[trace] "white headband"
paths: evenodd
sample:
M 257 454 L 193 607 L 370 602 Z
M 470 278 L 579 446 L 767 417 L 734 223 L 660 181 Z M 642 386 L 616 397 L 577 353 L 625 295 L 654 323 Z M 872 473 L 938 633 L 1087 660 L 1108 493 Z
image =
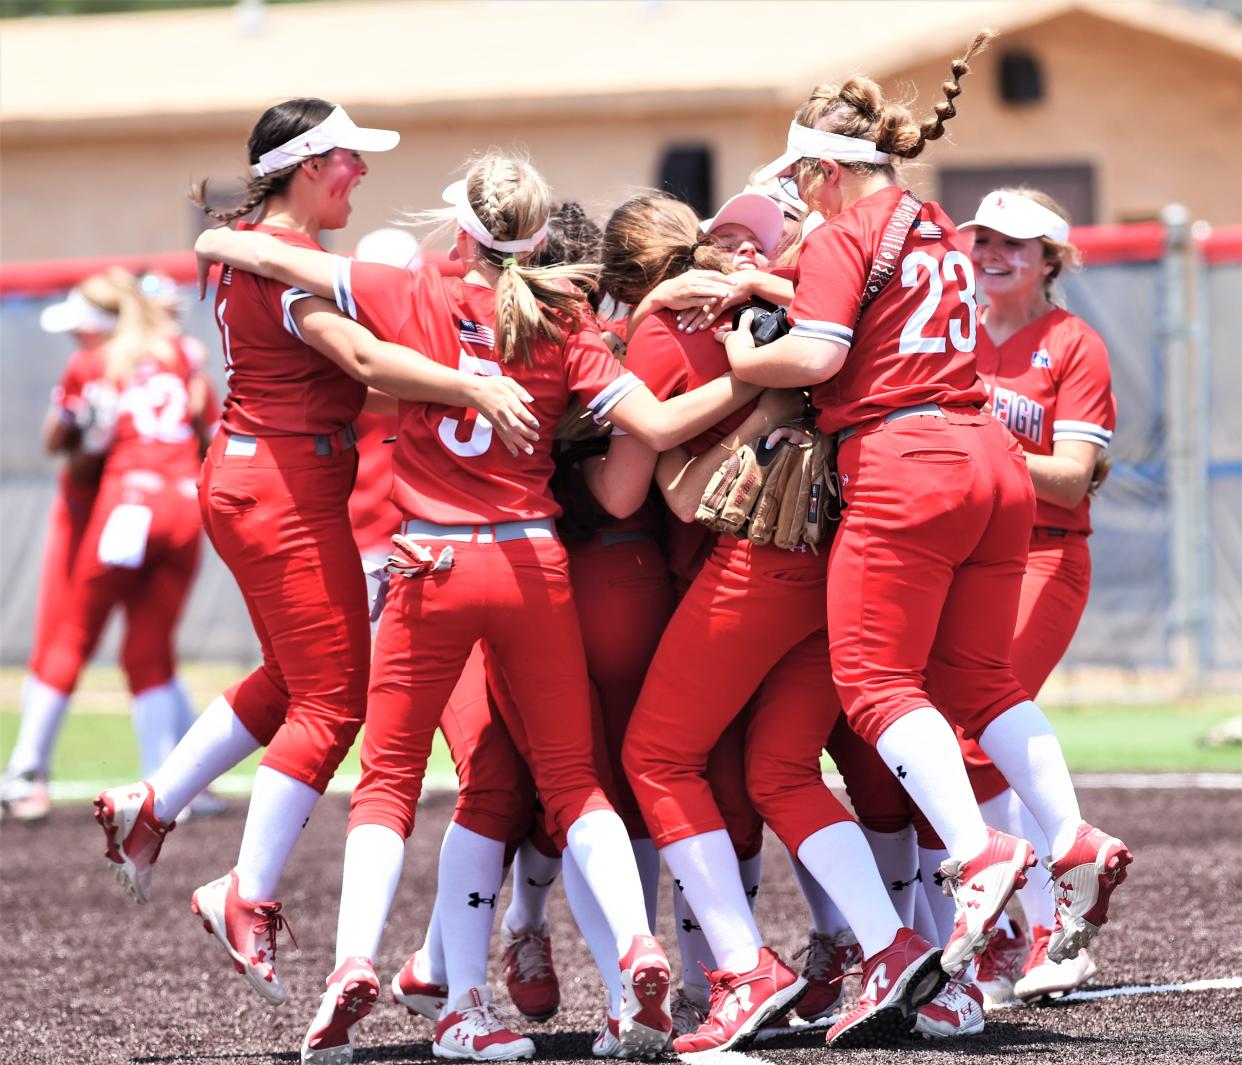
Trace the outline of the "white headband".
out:
M 982 200 L 973 219 L 958 227 L 960 231 L 972 227 L 985 227 L 1016 239 L 1047 238 L 1060 243 L 1068 243 L 1070 227 L 1066 220 L 1029 197 L 1009 192 L 998 191 L 989 194 Z
M 477 217 L 470 203 L 465 178 L 448 186 L 443 193 L 443 200 L 455 208 L 458 226 L 486 248 L 501 252 L 520 252 L 533 250 L 543 242 L 547 235 L 549 220 L 545 219 L 537 231 L 529 237 L 505 241 L 496 239 Z
M 315 127 L 262 154 L 258 162 L 249 166 L 252 177 L 260 177 L 283 170 L 290 166 L 338 147 L 356 151 L 386 151 L 396 147 L 401 137 L 396 131 L 359 127 L 353 122 L 342 107 L 337 106 Z
M 854 161 L 872 164 L 882 164 L 890 162 L 890 154 L 878 150 L 875 143 L 861 138 L 855 138 L 802 126 L 794 120 L 789 127 L 786 151 L 779 157 L 763 167 L 755 175 L 754 179 L 758 184 L 769 180 L 804 158 L 832 159 L 842 161 Z

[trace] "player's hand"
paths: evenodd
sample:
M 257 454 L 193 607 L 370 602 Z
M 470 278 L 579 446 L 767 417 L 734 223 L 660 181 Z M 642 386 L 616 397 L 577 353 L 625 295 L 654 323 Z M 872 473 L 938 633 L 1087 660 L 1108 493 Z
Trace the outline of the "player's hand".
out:
M 470 386 L 473 397 L 472 405 L 487 419 L 511 455 L 533 454 L 533 443 L 539 440 L 539 422 L 526 406 L 533 403 L 533 397 L 514 379 L 502 375 L 472 377 Z
M 209 275 L 214 263 L 221 261 L 220 256 L 224 247 L 221 237 L 230 231 L 226 229 L 207 229 L 200 234 L 195 243 L 194 250 L 197 262 L 198 297 L 201 302 L 206 298 Z
M 716 340 L 724 345 L 730 358 L 736 353 L 748 350 L 754 350 L 755 346 L 754 339 L 750 329 L 754 316 L 754 311 L 747 310 L 742 315 L 735 330 L 729 326 L 724 326 L 717 330 L 714 335 Z
M 746 283 L 745 273 L 728 276 L 729 291 L 682 311 L 677 317 L 678 329 L 688 333 L 705 330 L 720 318 L 722 313 L 744 302 L 749 298 L 750 290 Z

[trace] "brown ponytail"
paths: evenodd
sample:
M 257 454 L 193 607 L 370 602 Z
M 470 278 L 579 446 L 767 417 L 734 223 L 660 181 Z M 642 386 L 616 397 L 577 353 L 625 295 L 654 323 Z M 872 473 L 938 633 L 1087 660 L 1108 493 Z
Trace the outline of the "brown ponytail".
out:
M 279 103 L 265 111 L 252 130 L 248 143 L 249 164 L 257 164 L 263 154 L 314 128 L 332 112 L 334 105 L 318 98 L 300 98 Z M 189 198 L 210 218 L 220 226 L 250 214 L 271 196 L 285 194 L 294 174 L 300 165 L 300 161 L 281 170 L 248 180 L 238 203 L 221 211 L 210 206 L 207 179 L 194 183 L 189 192 Z

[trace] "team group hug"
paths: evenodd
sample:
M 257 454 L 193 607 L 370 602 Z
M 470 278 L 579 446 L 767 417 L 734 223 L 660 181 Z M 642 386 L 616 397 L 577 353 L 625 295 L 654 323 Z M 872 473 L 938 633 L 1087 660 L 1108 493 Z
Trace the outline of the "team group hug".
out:
M 193 193 L 213 223 L 196 244 L 204 286 L 211 274 L 228 390 L 221 409 L 159 283 L 114 270 L 83 282 L 43 323 L 81 342 L 54 400 L 47 446 L 67 453 L 20 733 L 4 784 L 7 811 L 37 814 L 53 737 L 110 611 L 125 608 L 124 652 L 145 779 L 103 791 L 94 804 L 112 870 L 136 903 L 147 902 L 165 838 L 221 774 L 262 748 L 236 863 L 192 894 L 192 910 L 265 1003 L 283 1004 L 281 874 L 318 800 L 366 722 L 345 841 L 334 969 L 300 1048 L 303 1063 L 347 1063 L 382 990 L 374 964 L 398 885 L 435 730 L 446 738 L 460 779 L 456 809 L 439 850 L 438 893 L 424 941 L 388 983 L 392 1000 L 433 1023 L 435 1056 L 478 1061 L 533 1057 L 525 1023 L 550 1019 L 560 1001 L 545 905 L 559 877 L 603 990 L 595 1057 L 641 1058 L 746 1047 L 764 1031 L 820 1022 L 832 1048 L 977 1034 L 986 1005 L 1067 993 L 1096 971 L 1087 951 L 1133 858 L 1122 841 L 1083 821 L 1059 741 L 1033 698 L 1064 653 L 1088 598 L 1090 496 L 1104 479 L 1115 416 L 1106 349 L 1094 330 L 1056 304 L 1054 281 L 1077 261 L 1065 212 L 1038 189 L 997 188 L 962 220 L 906 190 L 899 169 L 942 135 L 984 32 L 952 66 L 940 102 L 921 120 L 864 76 L 815 87 L 793 116 L 785 150 L 707 220 L 663 192 L 632 196 L 599 228 L 576 202 L 557 201 L 531 161 L 495 149 L 477 156 L 418 223 L 437 224 L 453 251 L 433 265 L 392 240 L 345 258 L 320 248 L 321 232 L 346 226 L 355 188 L 398 133 L 356 126 L 342 107 L 308 97 L 271 106 L 251 131 L 246 193 L 229 209 L 202 184 Z M 172 636 L 196 566 L 200 527 L 236 578 L 262 649 L 262 664 L 194 716 L 176 679 Z M 779 958 L 754 918 L 765 826 L 784 846 L 806 901 L 809 936 L 795 957 Z M 507 988 L 521 1021 L 495 1001 L 486 976 L 498 898 L 512 868 L 512 899 L 499 927 Z M 661 861 L 671 873 L 681 971 L 654 934 Z M 843 777 L 851 810 L 823 782 L 825 749 Z M 859 999 L 845 1002 L 843 977 L 862 971 Z

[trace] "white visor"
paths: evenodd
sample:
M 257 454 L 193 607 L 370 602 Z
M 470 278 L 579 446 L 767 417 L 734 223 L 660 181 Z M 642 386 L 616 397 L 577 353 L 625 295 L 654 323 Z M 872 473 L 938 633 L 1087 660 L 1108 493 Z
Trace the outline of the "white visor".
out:
M 349 150 L 370 152 L 387 151 L 396 147 L 400 139 L 399 133 L 389 130 L 360 127 L 354 124 L 342 107 L 337 106 L 323 121 L 311 129 L 291 139 L 286 143 L 263 154 L 257 163 L 249 166 L 252 177 L 259 177 L 283 170 L 295 164 L 339 147 Z
M 454 207 L 458 225 L 481 245 L 493 250 L 503 252 L 530 252 L 543 243 L 546 237 L 549 223 L 547 218 L 535 233 L 525 238 L 505 241 L 496 239 L 477 217 L 469 201 L 466 179 L 462 179 L 448 186 L 443 193 L 443 200 Z
M 415 270 L 422 264 L 422 256 L 417 239 L 406 229 L 386 227 L 368 233 L 359 240 L 355 250 L 354 258 L 359 261 L 387 265 L 402 269 Z
M 854 161 L 872 164 L 884 164 L 890 162 L 890 155 L 878 150 L 874 142 L 858 138 L 854 138 L 802 126 L 795 121 L 790 124 L 786 151 L 779 157 L 758 170 L 753 178 L 756 183 L 763 183 L 788 169 L 803 158 L 830 159 L 842 161 Z
M 774 199 L 760 191 L 748 191 L 733 196 L 723 205 L 715 216 L 704 221 L 701 227 L 703 232 L 709 234 L 718 227 L 730 224 L 737 224 L 743 226 L 754 234 L 760 250 L 766 256 L 774 255 L 780 243 L 784 225 L 784 214 Z
M 1068 242 L 1070 228 L 1069 223 L 1054 212 L 1025 196 L 999 191 L 988 194 L 981 202 L 973 219 L 959 226 L 959 230 L 975 227 L 985 227 L 1015 239 L 1028 239 L 1042 237 L 1061 243 Z
M 63 301 L 48 306 L 41 312 L 39 320 L 42 329 L 49 333 L 83 332 L 113 334 L 117 325 L 117 316 L 98 307 L 83 296 L 78 289 L 72 289 Z

